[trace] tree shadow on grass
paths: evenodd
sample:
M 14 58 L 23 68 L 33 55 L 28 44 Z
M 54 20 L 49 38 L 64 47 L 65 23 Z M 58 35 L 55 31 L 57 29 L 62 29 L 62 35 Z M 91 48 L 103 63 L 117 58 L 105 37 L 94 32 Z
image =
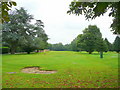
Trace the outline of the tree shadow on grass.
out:
M 13 55 L 34 55 L 41 54 L 45 54 L 42 52 L 38 52 L 40 53 L 34 52 L 29 53 L 31 54 L 25 53 L 17 53 Z
M 21 52 L 23 53 L 18 53 L 12 54 L 8 53 L 10 54 L 1 54 L 4 55 L 32 55 L 43 54 L 42 52 L 40 53 L 32 52 L 29 54 L 26 52 Z
M 97 52 L 93 52 L 92 54 L 90 54 L 87 52 L 78 52 L 77 54 L 89 55 L 99 55 L 101 54 Z M 103 55 L 105 54 L 104 52 Z

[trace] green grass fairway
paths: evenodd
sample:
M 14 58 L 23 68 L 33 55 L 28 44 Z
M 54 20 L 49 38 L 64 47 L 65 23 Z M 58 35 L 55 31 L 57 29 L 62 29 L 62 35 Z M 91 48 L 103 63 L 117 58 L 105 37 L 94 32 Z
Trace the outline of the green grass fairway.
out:
M 95 52 L 91 55 L 85 52 L 81 52 L 63 51 L 49 51 L 51 52 L 46 52 L 46 54 L 42 53 L 27 54 L 7 55 L 3 55 L 2 62 L 2 68 L 3 73 L 2 82 L 3 88 L 117 88 L 118 86 L 118 54 L 114 52 L 112 52 L 104 53 L 104 58 L 102 59 L 99 58 L 99 56 L 98 52 Z M 23 73 L 22 74 L 21 69 L 28 66 L 39 66 L 43 69 L 41 70 L 57 70 L 57 73 L 51 74 L 31 74 Z M 6 73 L 9 72 L 16 72 L 18 73 L 10 74 Z

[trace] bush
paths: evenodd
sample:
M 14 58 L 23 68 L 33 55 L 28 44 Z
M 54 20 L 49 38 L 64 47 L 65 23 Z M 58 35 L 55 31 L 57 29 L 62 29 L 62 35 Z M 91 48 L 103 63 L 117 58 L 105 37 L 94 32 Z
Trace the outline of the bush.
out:
M 4 54 L 9 52 L 9 47 L 0 47 L 0 55 L 1 53 Z

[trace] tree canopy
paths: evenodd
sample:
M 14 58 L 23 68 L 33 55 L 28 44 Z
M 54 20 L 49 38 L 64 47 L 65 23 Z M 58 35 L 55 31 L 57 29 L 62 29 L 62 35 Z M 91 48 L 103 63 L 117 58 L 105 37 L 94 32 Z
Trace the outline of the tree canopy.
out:
M 109 42 L 107 38 L 104 39 L 106 40 L 104 40 L 107 45 L 108 49 L 107 51 L 112 51 L 113 49 L 113 45 Z
M 118 54 L 120 51 L 120 37 L 118 35 L 115 39 L 115 40 L 113 44 L 114 49 Z
M 9 17 L 10 17 L 10 21 L 8 22 L 4 22 L 3 25 L 3 32 L 2 30 L 3 38 L 3 45 L 8 46 L 10 49 L 10 51 L 13 55 L 15 52 L 15 50 L 19 47 L 23 48 L 26 52 L 30 53 L 32 51 L 36 49 L 44 49 L 47 44 L 48 37 L 47 36 L 43 29 L 43 25 L 44 26 L 42 21 L 41 20 L 37 20 L 35 24 L 31 24 L 31 20 L 35 19 L 33 17 L 33 16 L 26 12 L 28 11 L 23 8 L 19 8 L 21 9 L 17 9 L 14 11 L 10 12 Z
M 78 0 L 76 1 L 71 2 L 71 4 L 69 6 L 69 10 L 66 12 L 69 14 L 84 15 L 86 19 L 87 20 L 91 19 L 95 19 L 96 17 L 100 17 L 100 16 L 105 14 L 108 10 L 110 10 L 109 15 L 110 16 L 114 17 L 113 23 L 112 23 L 110 27 L 111 27 L 114 34 L 120 34 L 120 2 L 90 2 L 91 1 L 89 0 L 89 2 L 78 2 L 80 1 Z
M 105 51 L 107 48 L 106 44 L 102 38 L 102 35 L 99 28 L 95 25 L 89 25 L 87 29 L 86 27 L 83 31 L 83 34 L 78 35 L 77 38 L 77 47 L 81 48 L 80 49 L 80 50 L 84 50 L 88 52 L 89 52 L 90 55 L 93 51 L 97 50 L 95 51 L 101 52 Z

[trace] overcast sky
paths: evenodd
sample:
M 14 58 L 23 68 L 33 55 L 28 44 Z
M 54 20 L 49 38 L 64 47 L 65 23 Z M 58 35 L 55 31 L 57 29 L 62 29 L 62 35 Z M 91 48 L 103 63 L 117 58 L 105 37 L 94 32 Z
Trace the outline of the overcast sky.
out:
M 102 34 L 103 38 L 107 38 L 111 43 L 113 42 L 116 36 L 117 35 L 113 35 L 111 31 L 110 25 L 112 22 L 113 17 L 108 17 L 108 13 L 105 14 L 105 15 L 95 19 L 96 20 L 89 21 L 85 20 L 85 17 L 81 15 L 80 16 L 72 15 L 72 14 L 70 15 L 66 13 L 69 9 L 69 5 L 72 0 L 13 0 L 17 2 L 17 6 L 14 8 L 17 8 L 24 7 L 28 12 L 29 13 L 33 15 L 35 19 L 39 19 L 43 21 L 45 26 L 44 29 L 49 38 L 48 42 L 53 44 L 56 43 L 62 42 L 63 44 L 67 44 L 71 42 L 74 38 L 76 38 L 78 34 L 81 34 L 84 29 L 90 25 L 97 25 L 98 29 L 99 27 Z

